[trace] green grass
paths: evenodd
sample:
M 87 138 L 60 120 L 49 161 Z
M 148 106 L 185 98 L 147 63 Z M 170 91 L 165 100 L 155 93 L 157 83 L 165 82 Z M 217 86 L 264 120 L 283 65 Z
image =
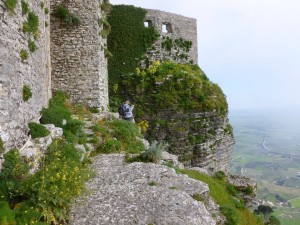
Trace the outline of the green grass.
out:
M 22 12 L 23 15 L 27 14 L 29 11 L 29 7 L 28 3 L 22 0 L 21 2 Z
M 290 204 L 291 202 L 292 207 L 299 208 L 300 208 L 300 197 L 297 198 L 289 200 Z
M 16 6 L 18 2 L 18 0 L 5 0 L 5 4 L 8 10 L 8 11 L 13 12 L 16 7 Z
M 286 207 L 280 208 L 279 207 L 275 209 L 274 210 L 273 216 L 274 215 L 280 220 L 281 224 L 282 225 L 299 225 L 300 217 L 300 215 L 299 208 L 294 209 L 290 208 L 284 208 Z
M 144 146 L 142 142 L 135 137 L 140 136 L 140 132 L 136 124 L 128 121 L 122 120 L 102 120 L 97 123 L 92 129 L 95 131 L 96 135 L 101 142 L 97 143 L 96 150 L 91 154 L 94 155 L 101 153 L 117 153 L 124 152 L 132 154 L 139 154 L 144 150 Z
M 232 195 L 228 192 L 227 188 L 227 184 L 225 180 L 217 179 L 201 173 L 195 171 L 183 170 L 182 173 L 187 174 L 191 178 L 202 181 L 208 184 L 210 191 L 210 195 L 216 203 L 220 205 L 221 211 L 226 217 L 228 221 L 224 224 L 232 225 L 236 224 L 237 225 L 262 225 L 263 223 L 252 213 L 247 209 L 240 207 L 240 203 L 238 203 Z

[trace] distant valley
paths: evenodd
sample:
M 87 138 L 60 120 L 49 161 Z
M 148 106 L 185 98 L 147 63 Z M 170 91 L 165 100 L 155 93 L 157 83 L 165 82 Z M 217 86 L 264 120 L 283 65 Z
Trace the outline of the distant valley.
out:
M 231 172 L 235 174 L 242 174 L 252 178 L 258 182 L 258 199 L 257 204 L 266 204 L 274 207 L 275 214 L 280 220 L 282 225 L 299 225 L 300 217 L 300 118 L 287 112 L 278 112 L 236 111 L 230 112 L 230 121 L 234 129 L 234 133 L 236 141 L 235 147 L 230 165 Z

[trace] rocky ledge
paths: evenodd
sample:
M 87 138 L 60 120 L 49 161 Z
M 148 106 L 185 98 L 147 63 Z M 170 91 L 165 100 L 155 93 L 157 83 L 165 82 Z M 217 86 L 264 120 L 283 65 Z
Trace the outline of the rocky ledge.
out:
M 114 154 L 110 155 L 99 155 L 94 158 L 92 166 L 95 171 L 95 176 L 87 185 L 90 193 L 77 199 L 71 210 L 71 224 L 76 225 L 99 225 L 116 224 L 120 225 L 139 224 L 180 225 L 184 224 L 189 225 L 214 225 L 216 222 L 209 211 L 215 210 L 218 207 L 209 199 L 209 189 L 207 184 L 189 178 L 185 175 L 180 174 L 176 174 L 175 170 L 162 165 L 150 163 L 126 163 L 122 154 Z M 202 201 L 195 200 L 192 196 L 201 196 Z

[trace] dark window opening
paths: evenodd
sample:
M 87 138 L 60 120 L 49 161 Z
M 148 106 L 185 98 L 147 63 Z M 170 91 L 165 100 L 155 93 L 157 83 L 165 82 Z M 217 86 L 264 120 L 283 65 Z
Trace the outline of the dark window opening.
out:
M 162 26 L 162 32 L 165 33 L 172 33 L 172 27 L 170 23 L 163 23 Z
M 148 20 L 144 22 L 144 26 L 147 27 L 152 27 L 152 21 Z

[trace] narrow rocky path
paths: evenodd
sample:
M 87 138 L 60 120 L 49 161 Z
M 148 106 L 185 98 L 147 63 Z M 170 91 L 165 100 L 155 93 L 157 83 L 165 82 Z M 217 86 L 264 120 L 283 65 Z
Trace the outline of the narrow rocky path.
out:
M 185 175 L 177 174 L 174 170 L 164 166 L 151 163 L 135 163 L 127 164 L 124 160 L 124 155 L 120 154 L 113 154 L 109 155 L 99 155 L 94 158 L 92 166 L 96 174 L 94 178 L 87 184 L 90 194 L 77 199 L 75 204 L 71 210 L 71 224 L 76 225 L 129 225 L 133 224 L 146 225 L 152 224 L 159 225 L 215 225 L 215 221 L 205 207 L 204 203 L 196 200 L 191 197 L 196 194 L 202 195 L 203 199 L 208 199 L 208 194 L 209 190 L 207 184 L 189 178 Z

